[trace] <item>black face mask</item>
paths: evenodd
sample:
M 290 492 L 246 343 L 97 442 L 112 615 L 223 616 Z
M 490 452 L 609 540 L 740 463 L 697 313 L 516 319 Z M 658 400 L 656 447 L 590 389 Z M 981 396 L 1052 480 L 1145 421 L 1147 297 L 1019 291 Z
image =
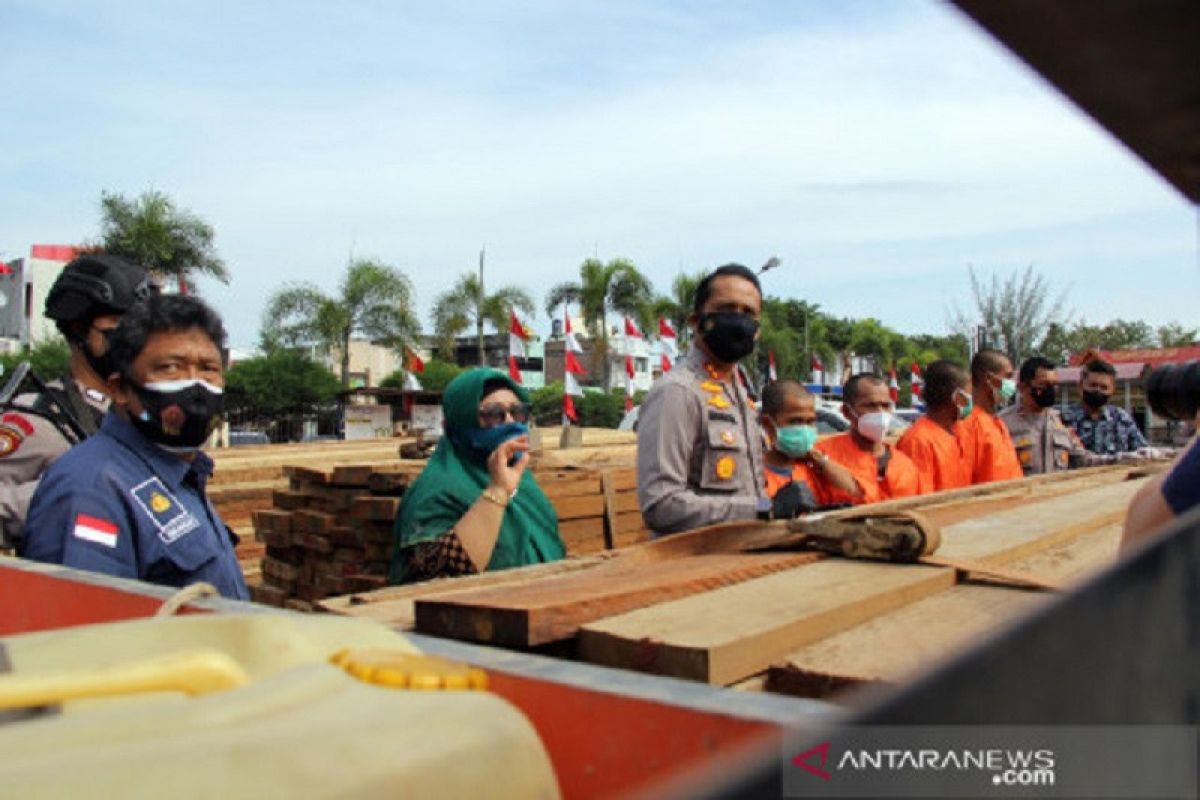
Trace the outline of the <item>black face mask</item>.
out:
M 1093 390 L 1089 390 L 1082 393 L 1082 398 L 1085 404 L 1091 408 L 1096 409 L 1100 409 L 1109 402 L 1109 396 L 1105 393 Z
M 187 452 L 197 449 L 220 423 L 224 407 L 223 391 L 199 380 L 183 380 L 162 382 L 133 387 L 144 409 L 141 415 L 131 415 L 132 422 L 146 437 L 168 449 Z
M 755 346 L 755 339 L 760 323 L 747 314 L 736 312 L 713 312 L 699 316 L 698 328 L 705 343 L 712 355 L 726 363 L 735 363 L 751 353 Z
M 113 373 L 118 371 L 111 357 L 111 348 L 109 344 L 110 331 L 104 331 L 105 351 L 103 355 L 97 356 L 91 351 L 86 338 L 79 341 L 79 345 L 86 361 L 100 379 L 105 380 Z
M 1031 389 L 1031 397 L 1035 403 L 1041 408 L 1047 408 L 1054 405 L 1057 399 L 1056 386 L 1043 386 L 1045 387 Z

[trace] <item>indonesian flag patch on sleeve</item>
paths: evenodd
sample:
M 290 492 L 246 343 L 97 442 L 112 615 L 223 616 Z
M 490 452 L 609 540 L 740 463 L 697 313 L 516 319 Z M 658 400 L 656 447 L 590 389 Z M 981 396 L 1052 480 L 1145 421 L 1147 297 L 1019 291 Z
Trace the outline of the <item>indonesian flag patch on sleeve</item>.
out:
M 116 548 L 119 529 L 117 525 L 103 519 L 80 513 L 76 515 L 73 534 L 77 538 L 96 543 L 112 548 Z

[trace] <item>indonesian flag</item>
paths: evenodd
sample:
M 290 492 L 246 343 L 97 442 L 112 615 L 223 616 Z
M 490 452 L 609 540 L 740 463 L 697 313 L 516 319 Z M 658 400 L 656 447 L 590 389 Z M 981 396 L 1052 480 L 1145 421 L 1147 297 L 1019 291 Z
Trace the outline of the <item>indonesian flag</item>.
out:
M 73 534 L 76 538 L 95 543 L 114 549 L 117 545 L 119 529 L 117 525 L 106 520 L 81 513 L 78 513 L 75 519 Z
M 0 274 L 7 275 L 13 274 L 13 270 L 11 266 L 6 262 L 0 260 Z
M 914 400 L 919 399 L 923 388 L 923 376 L 919 366 L 915 361 L 910 365 L 911 373 L 911 389 Z
M 578 423 L 578 414 L 574 404 L 572 395 L 568 393 L 563 395 L 563 414 L 566 419 L 573 423 Z
M 626 390 L 625 405 L 626 412 L 632 410 L 633 404 L 635 368 L 633 356 L 627 353 L 625 360 L 625 369 L 626 375 L 625 386 Z
M 814 353 L 811 358 L 811 362 L 810 367 L 813 372 L 824 372 L 825 369 L 818 355 Z
M 406 371 L 412 373 L 422 373 L 425 368 L 424 362 L 420 357 L 415 350 L 407 346 L 405 348 L 405 357 L 406 355 L 405 367 Z
M 513 357 L 525 358 L 526 354 L 524 344 L 530 337 L 529 331 L 524 327 L 515 314 L 515 312 L 510 312 L 510 331 L 509 344 L 510 362 Z
M 626 413 L 632 411 L 634 406 L 632 394 L 628 393 L 626 395 L 624 408 L 625 408 Z
M 575 375 L 569 372 L 564 372 L 564 392 L 566 395 L 579 396 L 583 396 L 584 392 Z
M 633 320 L 625 316 L 624 320 L 624 328 L 625 336 L 630 337 L 639 338 L 643 337 Z
M 674 361 L 678 356 L 676 331 L 664 317 L 658 317 L 658 330 L 661 346 L 661 360 L 663 373 L 669 372 L 673 365 Z
M 586 370 L 580 362 L 577 356 L 574 352 L 567 350 L 564 355 L 564 370 L 567 374 L 576 375 L 582 375 L 586 374 Z
M 632 380 L 635 376 L 635 368 L 633 356 L 631 354 L 627 354 L 625 358 L 625 371 L 628 379 Z
M 889 373 L 889 379 L 888 384 L 889 392 L 892 402 L 894 403 L 898 400 L 899 392 L 899 387 L 896 370 L 894 366 L 892 366 Z
M 573 353 L 582 353 L 583 349 L 579 344 L 573 331 L 569 314 L 565 314 L 564 326 L 565 348 L 566 352 Z
M 404 389 L 410 392 L 418 392 L 423 390 L 423 387 L 413 372 L 405 372 Z
M 768 350 L 768 372 L 769 380 L 773 382 L 778 381 L 777 367 L 775 357 L 772 350 Z
M 508 359 L 508 371 L 511 379 L 518 384 L 523 384 L 520 371 L 517 363 L 517 359 L 515 355 L 510 355 Z

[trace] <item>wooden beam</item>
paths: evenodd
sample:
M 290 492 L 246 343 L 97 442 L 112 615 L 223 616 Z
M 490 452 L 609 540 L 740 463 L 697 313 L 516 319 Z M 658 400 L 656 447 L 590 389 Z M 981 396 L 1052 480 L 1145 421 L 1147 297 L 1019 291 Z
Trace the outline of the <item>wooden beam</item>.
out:
M 903 566 L 861 562 L 825 560 L 684 599 L 652 606 L 582 626 L 578 636 L 579 657 L 594 663 L 717 684 L 730 684 L 766 669 L 784 653 L 857 624 L 893 608 L 953 586 L 954 570 L 921 566 Z
M 627 611 L 735 584 L 818 560 L 817 553 L 785 554 L 726 554 L 693 557 L 669 564 L 624 564 L 619 558 L 586 573 L 555 576 L 519 587 L 488 588 L 416 600 L 416 631 L 451 638 L 516 647 L 535 646 L 574 637 L 582 624 Z
M 897 684 L 905 682 L 915 673 L 933 666 L 1051 600 L 1044 594 L 994 586 L 962 585 L 883 615 L 788 654 L 767 672 L 766 690 L 807 697 L 823 697 L 867 684 Z M 1115 561 L 1122 526 L 1115 523 L 1025 559 L 1014 561 L 1010 568 L 1055 578 L 1066 584 L 1074 583 Z

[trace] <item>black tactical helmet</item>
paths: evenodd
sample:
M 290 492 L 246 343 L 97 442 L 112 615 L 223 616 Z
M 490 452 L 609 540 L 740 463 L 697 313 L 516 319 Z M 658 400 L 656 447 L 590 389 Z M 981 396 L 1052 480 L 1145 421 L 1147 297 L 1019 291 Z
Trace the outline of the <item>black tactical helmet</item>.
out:
M 121 257 L 105 254 L 85 254 L 76 258 L 65 266 L 49 292 L 45 306 L 45 316 L 58 322 L 61 329 L 64 323 L 90 320 L 102 314 L 123 314 L 136 302 L 147 298 L 157 291 L 145 269 Z

